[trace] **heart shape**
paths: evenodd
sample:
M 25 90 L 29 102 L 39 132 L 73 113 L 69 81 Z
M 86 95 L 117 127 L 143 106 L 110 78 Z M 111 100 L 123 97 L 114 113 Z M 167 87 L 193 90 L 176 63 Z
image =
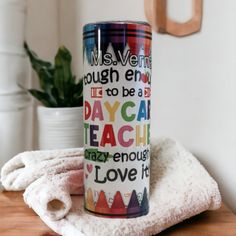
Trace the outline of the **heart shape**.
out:
M 93 165 L 91 164 L 87 164 L 87 169 L 89 173 L 91 173 L 93 169 Z
M 143 83 L 148 83 L 148 79 L 149 80 L 147 75 L 145 74 L 141 74 L 141 79 Z

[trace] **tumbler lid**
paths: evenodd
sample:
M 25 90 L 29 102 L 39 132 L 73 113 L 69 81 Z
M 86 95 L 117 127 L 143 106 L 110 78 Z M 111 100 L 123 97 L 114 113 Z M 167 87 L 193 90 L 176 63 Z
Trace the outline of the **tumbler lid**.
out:
M 103 21 L 99 22 L 89 23 L 85 25 L 84 25 L 83 29 L 84 35 L 92 30 L 95 30 L 99 28 L 99 29 L 104 30 L 110 29 L 111 31 L 113 29 L 120 30 L 118 29 L 123 30 L 136 29 L 143 30 L 150 33 L 148 34 L 151 34 L 151 27 L 149 23 L 142 21 Z

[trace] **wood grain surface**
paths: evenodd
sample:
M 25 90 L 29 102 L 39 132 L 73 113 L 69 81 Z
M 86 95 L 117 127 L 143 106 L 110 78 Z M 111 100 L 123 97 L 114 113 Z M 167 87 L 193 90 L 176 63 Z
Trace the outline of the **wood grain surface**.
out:
M 0 194 L 0 236 L 55 236 L 57 235 L 48 228 L 32 210 L 27 207 L 23 201 L 21 192 L 4 192 Z M 221 209 L 216 211 L 203 213 L 171 228 L 158 235 L 162 236 L 230 236 L 236 236 L 236 217 L 224 204 Z

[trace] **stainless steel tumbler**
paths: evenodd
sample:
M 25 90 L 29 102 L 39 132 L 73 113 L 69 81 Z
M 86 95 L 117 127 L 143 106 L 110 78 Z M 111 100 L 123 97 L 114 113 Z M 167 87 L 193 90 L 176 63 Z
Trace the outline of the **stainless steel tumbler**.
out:
M 84 136 L 85 158 L 84 170 L 85 192 L 85 209 L 89 212 L 99 216 L 115 218 L 131 218 L 146 215 L 149 210 L 149 173 L 150 151 L 150 123 L 151 69 L 152 65 L 151 54 L 151 42 L 152 36 L 150 27 L 147 23 L 139 22 L 128 22 L 102 22 L 85 25 L 83 35 L 84 69 Z

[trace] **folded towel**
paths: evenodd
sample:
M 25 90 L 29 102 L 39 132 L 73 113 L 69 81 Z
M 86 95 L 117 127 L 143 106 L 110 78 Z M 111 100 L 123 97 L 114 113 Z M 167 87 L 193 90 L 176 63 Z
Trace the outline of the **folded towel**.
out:
M 173 225 L 204 211 L 218 209 L 221 204 L 221 196 L 217 184 L 195 157 L 175 141 L 168 139 L 163 139 L 159 140 L 152 140 L 151 149 L 151 177 L 150 200 L 150 211 L 147 216 L 131 219 L 109 219 L 96 217 L 85 212 L 83 206 L 83 196 L 71 196 L 67 193 L 72 193 L 76 188 L 79 192 L 82 182 L 80 174 L 72 172 L 67 172 L 54 176 L 53 171 L 30 185 L 26 190 L 24 197 L 27 204 L 34 209 L 44 222 L 56 232 L 61 235 L 68 236 L 79 235 L 88 236 L 110 236 L 114 235 L 119 236 L 133 236 L 140 235 L 145 236 L 154 235 Z M 78 176 L 68 181 L 73 175 Z M 66 186 L 69 182 L 69 187 Z M 6 167 L 4 172 L 6 173 Z
M 71 209 L 72 203 L 70 195 L 73 194 L 83 195 L 83 170 L 72 170 L 67 172 L 54 175 L 48 174 L 40 178 L 27 187 L 24 196 L 24 201 L 32 208 L 37 211 L 40 216 L 44 217 L 48 217 L 53 220 L 57 220 L 63 218 L 69 211 Z
M 20 153 L 4 165 L 1 171 L 1 181 L 4 188 L 9 191 L 19 191 L 23 190 L 36 180 L 46 174 L 50 174 L 53 175 L 65 172 L 69 170 L 75 170 L 83 168 L 83 148 L 78 148 L 76 149 L 59 150 L 47 151 L 36 151 Z

